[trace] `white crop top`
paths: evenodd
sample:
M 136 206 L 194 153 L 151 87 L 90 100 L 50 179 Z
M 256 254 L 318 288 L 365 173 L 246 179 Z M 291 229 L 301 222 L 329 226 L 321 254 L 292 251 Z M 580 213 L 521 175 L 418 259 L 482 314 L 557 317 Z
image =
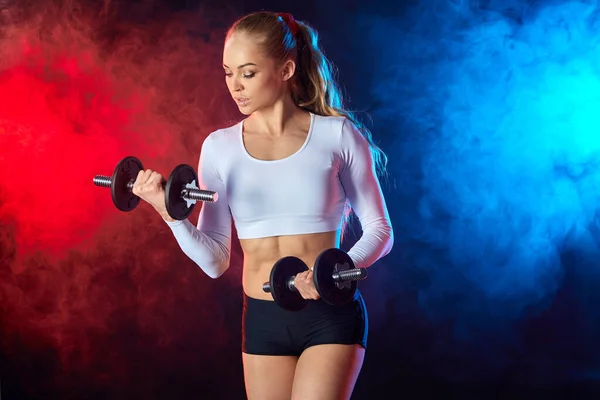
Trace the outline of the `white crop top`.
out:
M 327 117 L 311 114 L 311 124 L 305 143 L 297 152 L 287 158 L 269 161 L 253 158 L 245 149 L 242 134 L 243 121 L 231 127 L 212 132 L 202 144 L 198 172 L 200 188 L 219 192 L 217 203 L 202 203 L 196 227 L 188 219 L 174 222 L 165 221 L 171 229 L 183 252 L 213 278 L 219 277 L 229 267 L 233 219 L 239 239 L 335 231 L 341 228 L 344 206 L 347 199 L 360 221 L 363 233 L 348 253 L 358 268 L 367 267 L 390 252 L 393 242 L 392 227 L 383 195 L 375 173 L 371 151 L 367 141 L 346 117 Z

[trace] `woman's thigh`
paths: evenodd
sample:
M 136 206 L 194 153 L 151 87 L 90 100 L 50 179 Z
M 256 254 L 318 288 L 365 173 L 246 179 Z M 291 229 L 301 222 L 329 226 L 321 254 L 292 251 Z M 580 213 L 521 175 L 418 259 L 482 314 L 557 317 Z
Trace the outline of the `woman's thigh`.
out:
M 303 352 L 298 361 L 296 368 L 292 391 L 292 400 L 309 399 L 336 400 L 346 400 L 350 398 L 363 364 L 365 349 L 359 345 L 323 344 L 310 347 Z
M 245 384 L 248 400 L 289 400 L 291 397 L 292 388 L 296 366 L 298 358 L 294 356 L 282 356 L 258 355 L 242 353 L 244 369 L 244 374 Z

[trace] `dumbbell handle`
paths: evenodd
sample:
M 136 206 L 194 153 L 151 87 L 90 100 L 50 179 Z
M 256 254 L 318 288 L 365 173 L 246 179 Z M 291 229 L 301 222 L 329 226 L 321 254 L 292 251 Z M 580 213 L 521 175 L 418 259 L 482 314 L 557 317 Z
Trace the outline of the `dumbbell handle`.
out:
M 366 278 L 368 274 L 367 268 L 354 268 L 347 270 L 339 271 L 332 274 L 332 278 L 334 282 L 357 281 L 362 280 Z M 288 280 L 287 285 L 290 290 L 296 290 L 294 283 L 295 275 Z M 265 282 L 263 285 L 263 291 L 268 293 L 271 291 L 270 282 Z
M 218 198 L 218 194 L 216 192 L 212 191 L 190 188 L 184 188 L 181 195 L 183 199 L 190 200 L 200 201 L 205 202 L 216 202 Z M 93 180 L 94 184 L 97 186 L 103 187 L 110 188 L 112 183 L 112 178 L 109 176 L 100 175 L 96 175 Z M 128 189 L 132 190 L 134 185 L 134 181 L 130 181 L 126 184 Z M 165 183 L 162 183 L 163 187 L 165 186 Z

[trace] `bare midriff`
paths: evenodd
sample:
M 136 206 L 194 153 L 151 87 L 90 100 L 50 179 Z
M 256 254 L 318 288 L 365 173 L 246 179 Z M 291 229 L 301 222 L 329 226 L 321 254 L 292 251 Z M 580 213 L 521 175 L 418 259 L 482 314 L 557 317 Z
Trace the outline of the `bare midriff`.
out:
M 338 237 L 338 231 L 322 233 L 315 233 L 300 235 L 280 236 L 255 239 L 244 239 L 240 241 L 243 252 L 243 268 L 242 283 L 245 294 L 250 297 L 267 300 L 273 300 L 272 295 L 262 290 L 263 283 L 268 282 L 270 277 L 271 271 L 275 263 L 282 258 L 288 256 L 296 256 L 305 262 L 308 268 L 313 266 L 319 254 L 329 248 L 337 247 Z

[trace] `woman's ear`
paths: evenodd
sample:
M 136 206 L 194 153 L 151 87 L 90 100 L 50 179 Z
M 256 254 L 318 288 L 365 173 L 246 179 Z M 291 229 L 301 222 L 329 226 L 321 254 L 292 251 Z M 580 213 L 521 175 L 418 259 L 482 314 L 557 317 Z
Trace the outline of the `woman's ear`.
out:
M 284 81 L 286 81 L 290 79 L 294 76 L 295 72 L 296 66 L 295 62 L 292 60 L 287 60 L 284 64 L 282 69 L 283 77 L 282 77 Z

